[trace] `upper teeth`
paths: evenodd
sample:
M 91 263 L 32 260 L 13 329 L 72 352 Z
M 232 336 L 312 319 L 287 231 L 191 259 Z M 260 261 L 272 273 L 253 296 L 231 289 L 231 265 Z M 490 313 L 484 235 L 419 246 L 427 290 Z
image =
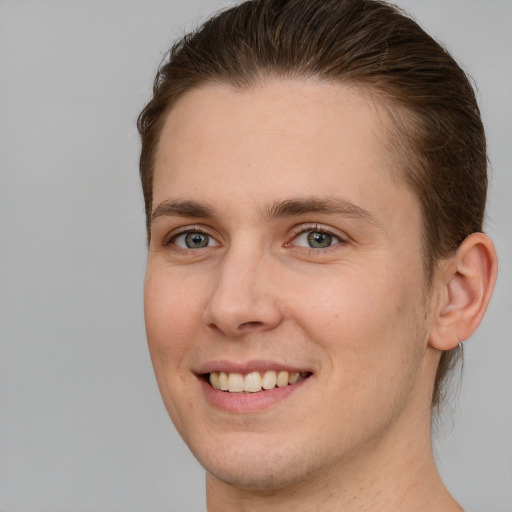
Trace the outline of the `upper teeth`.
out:
M 276 387 L 282 387 L 295 383 L 306 375 L 299 372 L 277 371 L 267 371 L 262 374 L 258 371 L 254 371 L 244 375 L 240 373 L 212 372 L 209 375 L 209 380 L 212 386 L 216 389 L 231 392 L 258 392 L 263 389 L 268 390 Z

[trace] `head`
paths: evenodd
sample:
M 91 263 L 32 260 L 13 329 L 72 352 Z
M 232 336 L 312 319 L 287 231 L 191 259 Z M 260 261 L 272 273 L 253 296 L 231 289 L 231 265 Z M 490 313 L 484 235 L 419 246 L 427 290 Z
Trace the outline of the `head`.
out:
M 487 185 L 487 167 L 485 135 L 474 93 L 467 76 L 444 48 L 397 8 L 384 2 L 353 0 L 292 1 L 246 2 L 211 19 L 198 31 L 188 35 L 174 45 L 159 70 L 154 83 L 153 97 L 139 117 L 138 125 L 142 141 L 140 168 L 146 211 L 148 238 L 152 211 L 154 159 L 164 122 L 175 103 L 189 91 L 209 83 L 224 83 L 239 88 L 251 87 L 267 77 L 310 78 L 356 86 L 372 96 L 387 110 L 393 125 L 389 143 L 397 159 L 397 178 L 404 180 L 417 197 L 422 211 L 422 236 L 425 276 L 429 284 L 437 262 L 452 253 L 470 233 L 482 231 Z M 443 352 L 437 374 L 432 403 L 434 407 L 440 403 L 446 378 L 462 353 L 459 347 Z
M 441 263 L 454 254 L 468 236 L 482 230 L 487 184 L 487 168 L 485 136 L 473 90 L 467 77 L 445 49 L 398 9 L 384 2 L 364 0 L 262 0 L 245 2 L 210 19 L 198 31 L 186 36 L 173 47 L 158 71 L 151 100 L 140 115 L 138 125 L 142 140 L 140 168 L 146 208 L 148 239 L 152 237 L 152 220 L 155 209 L 155 169 L 159 154 L 166 150 L 172 151 L 173 137 L 179 137 L 180 129 L 169 119 L 186 120 L 183 109 L 199 105 L 213 109 L 214 99 L 222 104 L 226 90 L 234 103 L 240 97 L 269 104 L 282 87 L 274 84 L 290 84 L 293 98 L 308 97 L 309 87 L 324 88 L 331 102 L 344 101 L 353 106 L 349 98 L 354 91 L 358 106 L 366 104 L 381 132 L 379 143 L 392 182 L 408 191 L 418 210 L 418 246 L 421 257 L 423 302 L 427 303 L 434 279 Z M 443 393 L 443 383 L 460 354 L 456 341 L 440 355 L 430 396 L 432 407 L 438 406 Z M 412 311 L 414 329 L 421 332 L 425 326 L 422 309 Z M 305 102 L 298 112 L 306 113 L 316 102 Z M 331 91 L 332 87 L 343 90 L 341 97 Z M 308 123 L 309 117 L 295 121 Z M 209 179 L 201 174 L 199 180 Z M 240 108 L 249 108 L 246 102 Z M 165 131 L 166 142 L 161 141 Z

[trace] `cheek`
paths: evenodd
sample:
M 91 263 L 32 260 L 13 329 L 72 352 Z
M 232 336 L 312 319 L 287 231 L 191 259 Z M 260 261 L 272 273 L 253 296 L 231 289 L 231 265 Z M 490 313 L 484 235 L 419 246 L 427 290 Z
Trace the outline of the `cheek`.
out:
M 295 317 L 307 334 L 329 354 L 333 368 L 343 374 L 349 380 L 355 380 L 365 375 L 363 381 L 382 378 L 385 373 L 391 374 L 412 357 L 416 357 L 418 343 L 414 339 L 418 334 L 418 324 L 421 320 L 420 309 L 421 297 L 419 284 L 403 278 L 397 273 L 373 272 L 369 269 L 344 269 L 348 271 L 336 279 L 332 277 L 313 281 L 300 295 L 311 297 L 308 301 L 301 302 L 296 298 Z M 294 297 L 300 297 L 297 290 Z
M 417 325 L 421 320 L 417 304 L 418 296 L 414 288 L 400 281 L 366 273 L 363 275 L 353 274 L 336 283 L 326 284 L 322 293 L 317 293 L 307 308 L 301 309 L 302 328 L 307 334 L 324 352 L 328 361 L 326 378 L 321 380 L 325 387 L 323 392 L 331 405 L 328 414 L 332 424 L 338 424 L 350 431 L 350 423 L 356 423 L 362 432 L 377 428 L 390 421 L 396 411 L 403 408 L 411 396 L 415 381 L 420 378 L 421 361 L 423 357 L 421 328 Z
M 200 299 L 194 292 L 198 287 L 190 287 L 171 276 L 169 272 L 158 272 L 148 267 L 144 287 L 144 309 L 147 338 L 151 356 L 158 380 L 167 366 L 171 365 L 178 369 L 187 353 L 191 350 L 191 342 L 194 338 L 193 332 L 200 324 Z
M 191 374 L 187 364 L 194 349 L 194 341 L 200 338 L 195 330 L 201 325 L 198 310 L 198 298 L 192 292 L 195 287 L 189 288 L 185 286 L 166 269 L 159 271 L 154 268 L 148 267 L 144 287 L 144 307 L 147 341 L 156 379 L 166 408 L 178 431 L 183 435 L 186 431 L 184 420 L 192 412 L 193 406 L 186 396 L 191 384 Z

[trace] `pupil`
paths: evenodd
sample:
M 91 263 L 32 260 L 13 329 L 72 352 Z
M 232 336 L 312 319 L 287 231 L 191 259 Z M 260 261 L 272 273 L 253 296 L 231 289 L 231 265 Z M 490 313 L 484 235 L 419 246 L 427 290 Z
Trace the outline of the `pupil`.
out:
M 332 236 L 325 233 L 315 232 L 310 232 L 307 238 L 310 246 L 316 248 L 322 248 L 329 247 L 332 242 Z
M 190 233 L 185 236 L 185 241 L 188 248 L 197 248 L 206 247 L 208 244 L 208 236 L 203 234 L 197 233 Z

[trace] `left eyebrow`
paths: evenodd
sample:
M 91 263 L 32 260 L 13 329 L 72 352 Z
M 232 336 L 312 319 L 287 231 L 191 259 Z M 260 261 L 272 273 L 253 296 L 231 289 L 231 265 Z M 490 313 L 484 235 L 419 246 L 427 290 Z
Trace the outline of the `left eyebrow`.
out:
M 380 222 L 367 210 L 342 198 L 336 198 L 332 197 L 322 198 L 308 197 L 306 198 L 297 198 L 279 201 L 273 203 L 266 208 L 265 213 L 269 219 L 274 219 L 278 217 L 283 217 L 313 213 L 336 214 L 358 219 L 365 221 L 378 226 Z

